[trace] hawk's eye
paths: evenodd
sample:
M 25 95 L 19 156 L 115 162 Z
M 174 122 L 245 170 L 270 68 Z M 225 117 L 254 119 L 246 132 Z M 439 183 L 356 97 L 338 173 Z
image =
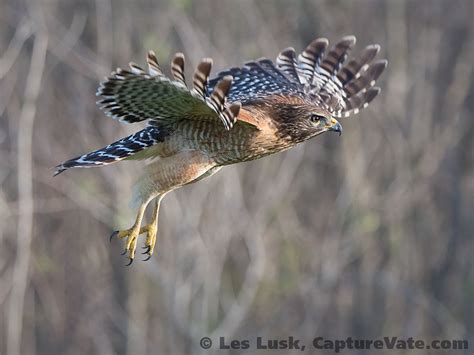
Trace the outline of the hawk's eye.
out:
M 317 122 L 321 120 L 325 120 L 325 117 L 317 114 L 311 114 L 310 119 L 313 122 Z

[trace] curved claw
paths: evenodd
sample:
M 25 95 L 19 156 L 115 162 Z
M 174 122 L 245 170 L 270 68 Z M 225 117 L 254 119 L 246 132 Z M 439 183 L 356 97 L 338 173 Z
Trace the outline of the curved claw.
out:
M 125 249 L 121 254 L 121 255 L 125 255 L 127 253 L 127 249 Z
M 109 242 L 112 242 L 112 239 L 118 235 L 119 231 L 115 231 L 110 235 L 109 240 Z
M 150 259 L 152 256 L 150 253 L 149 256 L 145 259 L 142 261 L 146 261 L 150 260 Z
M 149 254 L 151 248 L 150 246 L 146 246 L 142 248 L 147 250 L 145 250 L 145 251 L 140 254 L 146 255 L 144 254 Z
M 129 266 L 133 263 L 134 259 L 132 258 L 130 258 L 129 263 L 124 266 Z

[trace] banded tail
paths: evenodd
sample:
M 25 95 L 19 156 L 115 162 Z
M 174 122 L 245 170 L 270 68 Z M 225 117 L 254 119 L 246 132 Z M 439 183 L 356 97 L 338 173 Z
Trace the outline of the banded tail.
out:
M 55 167 L 54 177 L 55 176 L 68 169 L 81 167 L 85 168 L 106 165 L 128 158 L 143 150 L 163 141 L 166 134 L 162 129 L 153 126 L 149 126 L 144 129 L 131 135 L 121 139 L 103 148 L 66 161 Z

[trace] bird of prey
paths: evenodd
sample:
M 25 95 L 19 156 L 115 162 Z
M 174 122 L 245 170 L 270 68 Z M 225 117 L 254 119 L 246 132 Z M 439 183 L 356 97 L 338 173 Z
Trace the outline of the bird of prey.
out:
M 326 38 L 316 38 L 297 56 L 293 48 L 287 48 L 278 55 L 275 62 L 264 58 L 248 62 L 221 72 L 209 80 L 212 63 L 211 58 L 205 58 L 198 64 L 193 77 L 193 88 L 189 89 L 185 81 L 184 68 L 185 59 L 183 53 L 177 53 L 171 63 L 172 79 L 164 75 L 153 52 L 148 53 L 146 70 L 131 62 L 128 70 L 116 69 L 98 88 L 97 95 L 101 98 L 97 103 L 108 116 L 124 123 L 148 122 L 146 128 L 100 149 L 62 163 L 56 167 L 55 176 L 69 168 L 102 166 L 125 160 L 149 159 L 133 189 L 133 200 L 137 208 L 137 215 L 134 223 L 130 229 L 115 232 L 111 235 L 125 240 L 125 251 L 130 263 L 134 260 L 138 236 L 146 233 L 145 248 L 149 260 L 155 249 L 160 203 L 167 193 L 177 188 L 211 176 L 224 166 L 256 159 L 285 150 L 325 132 L 342 132 L 342 127 L 338 120 L 357 113 L 374 99 L 381 90 L 373 85 L 387 65 L 387 60 L 373 60 L 381 48 L 377 45 L 369 45 L 356 56 L 345 62 L 356 41 L 355 36 L 346 36 L 330 48 Z M 141 226 L 146 208 L 153 200 L 154 208 L 151 223 Z

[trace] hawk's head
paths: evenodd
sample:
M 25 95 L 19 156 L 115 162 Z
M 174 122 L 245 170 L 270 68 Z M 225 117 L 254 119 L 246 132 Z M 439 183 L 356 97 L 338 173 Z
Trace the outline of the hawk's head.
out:
M 272 105 L 272 116 L 277 127 L 280 136 L 290 140 L 291 142 L 298 143 L 328 131 L 342 133 L 342 125 L 332 116 L 330 112 L 311 103 L 303 102 L 280 102 Z

